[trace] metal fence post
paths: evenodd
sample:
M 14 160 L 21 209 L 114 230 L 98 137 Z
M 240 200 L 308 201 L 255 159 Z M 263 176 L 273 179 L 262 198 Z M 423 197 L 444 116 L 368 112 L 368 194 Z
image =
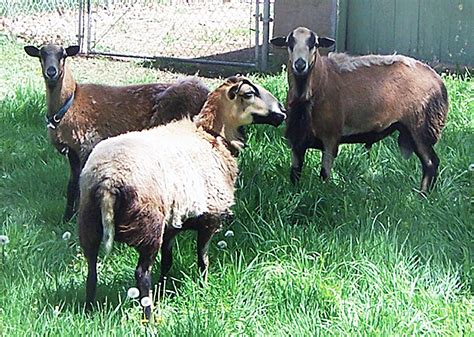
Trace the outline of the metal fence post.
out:
M 83 9 L 82 11 L 83 5 L 83 0 L 79 0 L 78 20 L 78 30 L 77 41 L 81 52 L 82 50 L 82 37 L 83 39 L 82 32 L 82 15 Z
M 91 36 L 92 24 L 91 19 L 92 21 L 91 14 L 91 0 L 87 0 L 87 45 L 86 54 L 89 54 L 91 51 Z
M 256 68 L 259 69 L 260 65 L 259 66 L 260 60 L 260 45 L 259 47 L 260 41 L 260 7 L 260 0 L 256 0 L 255 3 L 255 16 L 254 14 L 255 20 L 255 60 Z
M 268 67 L 268 58 L 269 42 L 270 24 L 271 20 L 270 15 L 270 0 L 264 0 L 263 13 L 263 38 L 261 58 L 260 69 L 262 71 L 266 71 Z
M 85 53 L 84 47 L 85 39 L 85 10 L 86 0 L 79 0 L 79 4 L 78 23 L 78 34 L 77 39 L 80 50 L 81 53 Z

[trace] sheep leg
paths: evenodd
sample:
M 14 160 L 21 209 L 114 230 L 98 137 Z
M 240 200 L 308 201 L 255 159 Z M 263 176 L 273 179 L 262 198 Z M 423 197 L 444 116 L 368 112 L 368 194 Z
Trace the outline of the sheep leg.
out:
M 338 151 L 338 146 L 337 142 L 333 141 L 331 142 L 327 142 L 323 143 L 323 144 L 322 167 L 320 172 L 320 176 L 324 182 L 325 181 L 330 177 L 331 170 L 333 163 L 333 162 L 337 155 Z
M 151 270 L 156 254 L 156 250 L 149 248 L 140 251 L 139 261 L 135 273 L 136 283 L 140 293 L 140 299 L 150 296 L 151 284 Z M 151 315 L 151 306 L 147 306 L 149 307 L 144 307 L 144 314 L 146 319 L 149 320 Z
M 76 211 L 75 207 L 78 203 L 79 189 L 79 180 L 81 169 L 80 160 L 78 156 L 74 150 L 69 149 L 68 154 L 67 154 L 70 166 L 70 176 L 67 188 L 67 200 L 65 212 L 63 218 L 63 222 L 68 222 L 72 217 Z
M 210 222 L 213 222 L 213 224 L 209 224 L 202 226 L 198 228 L 197 246 L 198 264 L 199 268 L 203 283 L 202 281 L 201 285 L 207 282 L 208 268 L 209 263 L 208 256 L 208 250 L 210 241 L 219 226 L 219 220 L 215 219 L 209 219 Z
M 159 283 L 163 289 L 162 290 L 164 293 L 164 282 L 165 278 L 169 271 L 171 267 L 173 262 L 172 251 L 173 241 L 174 237 L 178 234 L 180 230 L 174 228 L 170 228 L 165 231 L 163 238 L 163 242 L 161 248 L 161 259 L 160 272 L 161 272 L 160 276 Z
M 420 142 L 415 141 L 416 145 L 415 152 L 421 162 L 422 166 L 422 176 L 421 185 L 420 189 L 422 194 L 425 194 L 431 189 L 435 182 L 437 173 L 437 169 L 439 165 L 439 159 L 431 145 L 426 145 Z
M 88 264 L 88 272 L 86 284 L 86 310 L 90 310 L 95 300 L 97 280 L 97 260 L 102 237 L 101 228 L 101 218 L 99 206 L 90 198 L 84 198 L 83 202 L 84 206 L 78 217 L 79 237 L 80 245 L 83 251 Z
M 306 153 L 307 147 L 302 147 L 304 148 L 292 148 L 292 165 L 290 171 L 290 180 L 292 184 L 296 184 L 300 179 L 304 163 L 304 158 Z
M 97 260 L 100 244 L 100 237 L 97 237 L 88 242 L 87 247 L 83 247 L 88 264 L 88 272 L 86 286 L 86 310 L 90 311 L 95 300 L 97 284 Z

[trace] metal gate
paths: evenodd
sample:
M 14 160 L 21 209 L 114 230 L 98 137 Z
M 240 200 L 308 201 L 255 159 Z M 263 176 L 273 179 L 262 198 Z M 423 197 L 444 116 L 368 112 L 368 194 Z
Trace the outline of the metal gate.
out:
M 268 53 L 268 43 L 272 22 L 271 16 L 272 4 L 270 0 L 79 0 L 79 20 L 78 35 L 81 52 L 85 54 L 195 63 L 225 65 L 254 68 L 264 71 L 267 67 Z

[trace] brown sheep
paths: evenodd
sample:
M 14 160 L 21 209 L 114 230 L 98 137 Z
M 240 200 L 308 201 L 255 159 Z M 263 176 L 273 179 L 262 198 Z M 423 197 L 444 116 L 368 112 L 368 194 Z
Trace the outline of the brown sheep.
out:
M 317 148 L 323 150 L 321 176 L 324 181 L 329 178 L 333 161 L 337 154 L 339 143 L 365 143 L 367 147 L 391 134 L 395 129 L 399 131 L 398 144 L 403 155 L 407 159 L 414 151 L 422 163 L 421 193 L 426 193 L 434 183 L 439 162 L 433 146 L 439 139 L 444 126 L 448 110 L 448 99 L 446 89 L 439 75 L 427 65 L 409 57 L 398 55 L 385 55 L 350 56 L 339 53 L 330 53 L 328 57 L 319 55 L 318 47 L 328 48 L 334 44 L 334 40 L 324 37 L 319 37 L 308 28 L 300 27 L 293 31 L 286 37 L 278 37 L 271 40 L 272 44 L 282 47 L 287 47 L 289 52 L 288 73 L 289 91 L 286 99 L 289 109 L 286 127 L 286 136 L 289 141 L 293 154 L 290 178 L 294 183 L 299 180 L 307 148 Z
M 243 77 L 231 77 L 210 94 L 204 106 L 194 122 L 186 119 L 140 132 L 133 132 L 105 140 L 94 148 L 81 174 L 80 182 L 81 196 L 78 219 L 80 243 L 88 262 L 87 293 L 87 304 L 89 308 L 94 301 L 97 281 L 96 266 L 100 243 L 104 241 L 106 251 L 110 251 L 114 239 L 136 248 L 140 254 L 135 276 L 141 299 L 149 295 L 151 284 L 151 268 L 157 253 L 161 249 L 161 282 L 172 265 L 172 240 L 181 230 L 192 229 L 198 232 L 197 249 L 199 269 L 205 281 L 207 276 L 208 264 L 207 250 L 211 238 L 220 227 L 221 218 L 231 214 L 230 208 L 234 203 L 234 187 L 238 171 L 237 162 L 235 156 L 243 146 L 239 127 L 253 123 L 279 125 L 286 117 L 279 102 L 266 90 Z M 150 314 L 149 307 L 145 312 L 148 318 Z
M 79 51 L 78 45 L 65 48 L 50 44 L 39 49 L 33 46 L 24 46 L 27 55 L 39 58 L 46 87 L 46 100 L 47 106 L 46 123 L 50 140 L 59 152 L 68 157 L 71 171 L 67 191 L 67 203 L 63 221 L 69 221 L 75 210 L 79 189 L 78 181 L 81 169 L 94 146 L 104 139 L 131 131 L 140 130 L 172 121 L 187 116 L 193 116 L 199 113 L 209 91 L 198 79 L 186 79 L 173 84 L 154 83 L 125 86 L 111 86 L 92 84 L 81 84 L 76 82 L 66 61 L 67 57 L 76 55 Z

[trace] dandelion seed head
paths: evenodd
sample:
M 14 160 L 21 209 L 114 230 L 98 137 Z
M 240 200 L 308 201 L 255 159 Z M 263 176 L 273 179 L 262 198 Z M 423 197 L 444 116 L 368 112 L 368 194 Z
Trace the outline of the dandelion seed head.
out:
M 131 298 L 132 299 L 138 298 L 139 296 L 139 290 L 137 288 L 133 287 L 132 287 L 128 289 L 127 293 L 127 297 Z
M 9 239 L 8 236 L 4 235 L 0 235 L 0 245 L 5 245 L 9 243 Z
M 473 172 L 474 170 L 474 163 L 471 163 L 468 168 L 469 170 L 469 171 Z
M 234 232 L 231 230 L 229 230 L 225 232 L 224 236 L 227 237 L 232 237 L 234 236 Z
M 60 309 L 59 305 L 56 305 L 53 312 L 55 316 L 58 316 L 60 313 Z
M 222 240 L 218 242 L 217 241 L 217 246 L 219 249 L 223 249 L 227 248 L 227 244 L 226 241 Z
M 150 297 L 143 297 L 140 302 L 143 307 L 148 307 L 152 305 L 152 301 Z
M 69 240 L 71 237 L 71 233 L 68 231 L 64 232 L 62 235 L 62 239 L 65 241 Z

